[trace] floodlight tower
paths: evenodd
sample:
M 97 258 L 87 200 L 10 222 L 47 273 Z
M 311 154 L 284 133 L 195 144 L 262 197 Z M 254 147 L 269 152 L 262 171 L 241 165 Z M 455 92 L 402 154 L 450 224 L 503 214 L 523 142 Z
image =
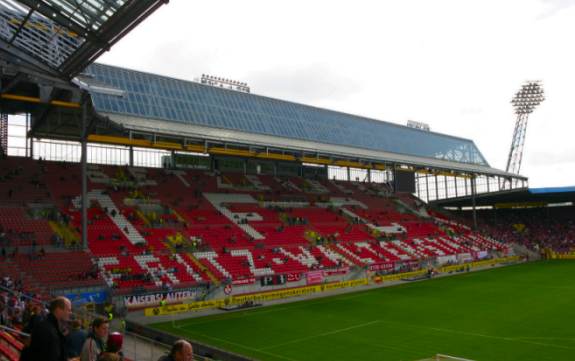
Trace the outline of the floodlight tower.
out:
M 530 115 L 538 105 L 545 99 L 541 81 L 526 81 L 515 95 L 511 102 L 515 110 L 517 117 L 510 150 L 507 163 L 506 170 L 508 173 L 519 174 L 521 166 L 529 113 Z

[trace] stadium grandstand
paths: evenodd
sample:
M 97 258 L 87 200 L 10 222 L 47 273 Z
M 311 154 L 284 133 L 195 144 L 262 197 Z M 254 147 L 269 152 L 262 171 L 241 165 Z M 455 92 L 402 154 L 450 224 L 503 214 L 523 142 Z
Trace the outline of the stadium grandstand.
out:
M 129 337 L 169 344 L 178 339 L 141 321 L 201 313 L 252 308 L 261 303 L 395 282 L 408 282 L 443 274 L 507 264 L 543 255 L 554 259 L 570 253 L 575 235 L 572 206 L 573 190 L 529 190 L 527 177 L 491 167 L 472 140 L 258 95 L 245 84 L 211 77 L 194 82 L 93 62 L 166 1 L 0 1 L 0 230 L 3 326 L 0 335 L 0 359 L 17 360 L 26 342 L 26 322 L 54 296 L 65 296 L 72 300 L 76 317 L 87 325 L 96 313 L 104 314 Z M 204 343 L 210 340 L 193 338 L 194 352 L 209 359 L 240 360 L 251 359 Z M 145 360 L 152 358 L 125 349 L 127 358 Z M 571 202 L 570 207 L 527 207 Z M 551 237 L 547 233 L 550 226 L 557 231 Z M 266 357 L 265 352 L 250 357 Z

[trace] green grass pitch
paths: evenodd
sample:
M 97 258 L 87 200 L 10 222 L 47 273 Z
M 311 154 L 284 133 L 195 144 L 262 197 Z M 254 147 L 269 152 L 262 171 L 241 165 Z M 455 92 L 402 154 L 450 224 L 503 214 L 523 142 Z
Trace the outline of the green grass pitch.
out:
M 212 316 L 177 321 L 174 328 L 171 322 L 156 324 L 153 327 L 262 360 L 285 361 L 330 360 L 419 360 L 441 353 L 476 360 L 536 361 L 551 360 L 575 360 L 575 261 L 541 261 L 534 263 L 518 265 L 385 288 Z

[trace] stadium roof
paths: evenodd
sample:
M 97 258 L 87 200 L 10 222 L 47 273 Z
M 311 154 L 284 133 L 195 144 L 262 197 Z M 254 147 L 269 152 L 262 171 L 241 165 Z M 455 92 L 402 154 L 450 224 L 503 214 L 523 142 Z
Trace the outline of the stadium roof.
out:
M 36 70 L 63 79 L 70 79 L 80 72 L 159 7 L 169 0 L 4 0 L 0 0 L 0 49 L 20 62 L 24 62 Z
M 476 195 L 476 206 L 493 206 L 503 208 L 529 206 L 542 206 L 548 204 L 558 203 L 575 202 L 575 186 L 573 187 L 537 188 L 526 188 L 514 190 L 480 194 Z M 467 207 L 472 205 L 472 198 L 468 196 L 434 201 L 430 204 L 441 207 Z
M 271 98 L 138 71 L 100 64 L 92 64 L 81 76 L 82 81 L 109 90 L 91 92 L 95 110 L 128 129 L 161 133 L 211 137 L 220 140 L 232 140 L 254 145 L 285 146 L 297 149 L 321 151 L 326 153 L 362 156 L 379 159 L 440 167 L 465 171 L 512 176 L 507 173 L 491 168 L 474 143 L 470 140 L 412 128 L 368 118 Z

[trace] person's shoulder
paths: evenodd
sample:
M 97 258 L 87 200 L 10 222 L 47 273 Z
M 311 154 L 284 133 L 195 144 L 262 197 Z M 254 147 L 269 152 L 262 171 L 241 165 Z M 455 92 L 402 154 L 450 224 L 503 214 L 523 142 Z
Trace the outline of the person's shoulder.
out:
M 55 328 L 53 324 L 49 319 L 45 318 L 40 320 L 39 320 L 33 324 L 32 332 L 37 331 L 35 332 L 40 332 L 40 331 L 44 332 L 48 330 L 51 330 Z

